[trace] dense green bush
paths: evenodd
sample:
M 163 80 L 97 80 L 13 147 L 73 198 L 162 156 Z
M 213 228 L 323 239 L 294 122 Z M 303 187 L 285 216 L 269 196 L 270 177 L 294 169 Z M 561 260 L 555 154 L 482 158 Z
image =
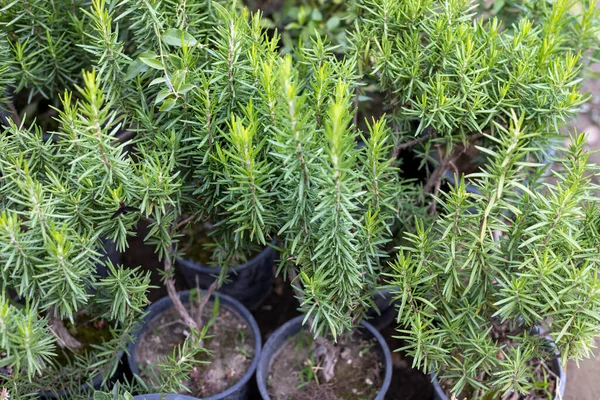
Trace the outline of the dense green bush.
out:
M 524 333 L 552 317 L 548 330 L 565 358 L 584 355 L 598 326 L 592 276 L 596 267 L 596 219 L 581 137 L 560 161 L 565 169 L 547 189 L 550 201 L 541 196 L 537 164 L 560 129 L 586 99 L 578 85 L 583 67 L 596 59 L 591 49 L 598 40 L 598 14 L 592 1 L 577 10 L 564 0 L 549 6 L 528 6 L 515 15 L 511 1 L 491 12 L 516 18 L 513 26 L 504 25 L 485 10 L 475 19 L 475 4 L 468 0 L 355 0 L 344 23 L 354 22 L 351 32 L 342 34 L 328 13 L 324 30 L 337 31 L 331 41 L 348 45 L 335 48 L 317 34 L 310 39 L 305 30 L 283 33 L 304 37 L 297 48 L 265 29 L 261 14 L 252 15 L 235 2 L 200 0 L 58 1 L 1 2 L 0 87 L 2 106 L 13 118 L 0 134 L 0 251 L 2 287 L 0 324 L 11 328 L 0 332 L 0 368 L 13 396 L 46 387 L 37 376 L 54 372 L 52 344 L 65 340 L 56 330 L 63 320 L 73 320 L 80 310 L 97 310 L 99 318 L 118 321 L 114 340 L 96 353 L 77 359 L 74 366 L 89 377 L 111 365 L 110 351 L 123 346 L 146 301 L 147 275 L 108 264 L 109 276 L 101 279 L 96 272 L 102 238 L 113 239 L 122 251 L 140 221 L 150 226 L 145 242 L 154 245 L 162 261 L 164 282 L 184 321 L 196 332 L 202 330 L 179 302 L 174 283 L 173 261 L 183 253 L 180 240 L 189 225 L 209 221 L 222 283 L 236 256 L 258 245 L 278 247 L 283 258 L 278 272 L 289 276 L 314 335 L 334 339 L 355 327 L 372 305 L 374 291 L 382 284 L 385 250 L 397 227 L 409 233 L 393 267 L 392 281 L 402 303 L 399 319 L 416 364 L 450 379 L 456 392 L 471 390 L 525 393 L 532 381 L 524 360 L 531 360 L 539 343 Z M 487 159 L 484 170 L 472 176 L 480 194 L 466 194 L 464 185 L 440 195 L 441 176 L 474 144 Z M 56 108 L 56 129 L 46 132 L 28 116 L 21 124 L 18 100 L 43 97 Z M 402 178 L 400 168 L 407 152 L 416 154 L 421 166 L 438 163 L 422 184 Z M 504 348 L 488 334 L 507 321 L 516 326 L 524 347 Z M 427 212 L 428 220 L 410 228 L 409 218 Z M 577 291 L 558 290 L 559 280 Z M 172 369 L 172 376 L 185 374 L 185 367 Z M 465 351 L 462 358 L 451 352 L 456 348 Z M 580 309 L 574 303 L 589 294 Z M 319 21 L 315 7 L 310 18 Z M 24 308 L 12 300 L 24 299 Z
M 563 362 L 588 356 L 600 327 L 600 298 L 598 294 L 599 247 L 597 185 L 592 182 L 597 176 L 597 169 L 589 165 L 583 136 L 576 137 L 548 183 L 528 179 L 526 156 L 533 149 L 527 144 L 534 134 L 523 129 L 524 121 L 515 119 L 508 130 L 500 129 L 499 148 L 491 154 L 488 168 L 478 175 L 477 194 L 466 192 L 464 179 L 457 188 L 441 196 L 440 202 L 444 215 L 431 224 L 417 223 L 417 232 L 407 236 L 407 243 L 394 263 L 392 285 L 396 288 L 400 306 L 399 319 L 401 336 L 406 342 L 405 351 L 414 358 L 414 365 L 448 380 L 451 392 L 460 398 L 497 398 L 552 390 L 550 361 L 560 354 Z
M 115 117 L 98 86 L 96 73 L 84 73 L 85 86 L 80 89 L 80 101 L 72 102 L 71 94 L 66 92 L 63 98 L 63 109 L 59 114 L 61 130 L 52 134 L 55 140 L 44 140 L 38 127 L 11 123 L 0 134 L 0 163 L 2 212 L 0 216 L 0 279 L 2 286 L 0 324 L 0 340 L 2 352 L 0 368 L 6 368 L 12 396 L 17 398 L 43 390 L 62 390 L 68 381 L 83 383 L 101 373 L 107 379 L 117 366 L 117 356 L 130 340 L 130 335 L 147 302 L 146 295 L 149 279 L 147 274 L 113 265 L 108 259 L 103 266 L 108 272 L 102 276 L 98 272 L 103 238 L 113 238 L 121 250 L 125 247 L 127 236 L 132 234 L 135 219 L 129 216 L 116 219 L 111 217 L 129 190 L 140 190 L 130 178 L 135 175 L 133 164 L 111 134 Z M 75 323 L 83 312 L 94 323 L 111 325 L 110 338 L 93 351 L 83 354 L 85 343 L 81 343 L 70 334 L 64 324 Z M 71 357 L 67 365 L 64 357 Z

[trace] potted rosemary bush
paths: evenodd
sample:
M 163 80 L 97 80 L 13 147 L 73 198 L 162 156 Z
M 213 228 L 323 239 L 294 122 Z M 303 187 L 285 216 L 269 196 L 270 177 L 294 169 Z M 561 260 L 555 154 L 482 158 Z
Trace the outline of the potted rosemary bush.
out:
M 127 235 L 132 233 L 134 220 L 130 217 L 117 219 L 111 218 L 121 201 L 126 200 L 135 189 L 128 177 L 134 173 L 131 162 L 123 156 L 122 147 L 110 134 L 114 127 L 113 118 L 94 73 L 83 73 L 84 86 L 79 89 L 79 101 L 73 103 L 71 92 L 65 92 L 55 141 L 44 141 L 35 125 L 16 124 L 11 120 L 8 127 L 2 128 L 0 136 L 0 162 L 2 211 L 0 215 L 0 238 L 2 325 L 0 332 L 0 385 L 14 398 L 38 393 L 45 397 L 63 396 L 70 391 L 82 391 L 81 386 L 96 386 L 111 377 L 147 301 L 145 294 L 150 276 L 104 261 L 106 273 L 102 278 L 98 273 L 102 244 L 101 237 L 110 237 L 123 250 Z
M 70 2 L 56 2 L 56 16 L 47 8 L 36 6 L 40 19 L 28 20 L 27 9 L 16 3 L 8 3 L 5 24 L 21 28 L 9 32 L 10 46 L 2 36 L 1 50 L 9 56 L 2 63 L 4 85 L 43 93 L 43 83 L 37 85 L 26 80 L 28 70 L 20 58 L 19 48 L 26 39 L 22 36 L 25 22 L 34 30 L 39 25 L 50 31 L 54 26 L 43 18 L 54 20 L 66 13 L 72 20 L 85 25 L 85 29 L 70 31 L 76 47 L 91 53 L 96 70 L 80 79 L 64 70 L 59 74 L 70 83 L 84 82 L 78 92 L 65 91 L 57 108 L 57 125 L 50 141 L 43 141 L 39 126 L 26 127 L 8 100 L 8 108 L 12 113 L 2 131 L 2 200 L 3 212 L 2 261 L 4 321 L 10 329 L 2 331 L 2 383 L 12 397 L 40 392 L 43 397 L 84 391 L 70 385 L 91 384 L 95 387 L 110 376 L 125 346 L 133 341 L 132 330 L 140 318 L 149 280 L 147 275 L 107 264 L 108 276 L 100 279 L 97 273 L 99 237 L 103 235 L 115 241 L 122 252 L 128 244 L 126 240 L 142 217 L 152 225 L 148 240 L 154 240 L 165 260 L 166 284 L 177 306 L 182 306 L 171 275 L 179 224 L 194 219 L 182 213 L 198 209 L 190 173 L 189 152 L 177 153 L 177 160 L 172 159 L 174 129 L 164 128 L 164 135 L 148 138 L 163 125 L 151 117 L 155 110 L 146 106 L 145 97 L 157 94 L 135 75 L 157 65 L 151 57 L 141 57 L 131 67 L 129 51 L 156 44 L 138 24 L 156 11 L 152 8 L 141 9 L 133 2 L 124 3 L 93 1 L 81 5 Z M 238 324 L 232 329 L 241 336 L 237 354 L 245 353 L 244 359 L 257 360 L 260 337 L 250 314 L 238 303 L 223 296 L 212 310 Z M 190 339 L 179 348 L 187 357 L 210 348 L 206 331 L 200 328 L 201 312 L 192 313 L 180 307 Z M 177 370 L 164 359 L 166 382 L 160 382 L 161 387 L 180 387 L 185 375 L 196 363 L 188 363 Z M 122 125 L 136 129 L 150 129 L 148 136 L 140 135 L 126 147 L 110 136 Z M 157 28 L 158 46 L 184 47 L 185 40 L 172 30 L 165 32 Z M 107 333 L 98 340 L 82 343 L 80 325 Z M 69 44 L 52 63 L 40 56 L 44 64 L 69 63 Z M 121 43 L 115 31 L 131 33 L 133 39 Z M 200 7 L 190 4 L 188 18 L 204 16 L 196 13 Z M 7 302 L 15 296 L 26 305 L 20 308 Z M 200 304 L 211 297 L 195 291 L 194 295 Z M 253 367 L 246 365 L 244 386 L 252 374 Z M 111 17 L 118 16 L 124 19 L 121 31 Z M 55 96 L 57 81 L 49 81 L 51 97 Z M 52 55 L 52 48 L 43 45 L 32 54 L 46 51 Z M 187 90 L 180 82 L 176 85 L 179 96 Z M 56 379 L 77 371 L 74 379 Z M 36 341 L 19 343 L 33 333 Z M 58 31 L 49 33 L 47 39 L 51 45 L 53 34 L 65 34 Z M 67 350 L 54 351 L 54 341 Z M 202 13 L 211 4 L 202 1 Z M 176 126 L 177 117 L 167 122 Z M 232 375 L 220 379 L 229 383 Z M 25 80 L 21 88 L 16 78 Z M 191 343 L 199 346 L 190 351 Z
M 398 316 L 399 332 L 407 345 L 402 349 L 414 358 L 414 365 L 434 375 L 437 398 L 508 399 L 562 398 L 566 376 L 562 370 L 568 359 L 580 359 L 588 355 L 600 328 L 600 298 L 598 294 L 599 247 L 597 184 L 597 168 L 588 164 L 588 156 L 583 149 L 585 142 L 583 134 L 572 138 L 570 146 L 556 162 L 557 167 L 544 183 L 524 180 L 528 169 L 535 168 L 526 158 L 539 132 L 524 130 L 524 119 L 514 117 L 509 128 L 498 127 L 497 148 L 493 151 L 486 149 L 490 157 L 486 169 L 477 174 L 478 194 L 467 193 L 463 178 L 457 188 L 441 196 L 442 215 L 432 224 L 417 223 L 417 233 L 406 236 L 407 242 L 394 263 L 391 281 L 400 303 Z
M 234 275 L 249 265 L 231 269 L 241 259 L 259 246 L 268 247 L 272 242 L 273 228 L 251 218 L 252 195 L 263 196 L 251 190 L 265 178 L 253 168 L 266 166 L 246 164 L 246 148 L 237 146 L 233 139 L 246 140 L 247 148 L 253 142 L 247 119 L 263 114 L 252 114 L 253 101 L 259 104 L 260 95 L 252 86 L 255 77 L 252 62 L 259 62 L 271 47 L 257 24 L 258 18 L 250 22 L 247 11 L 238 12 L 234 3 L 223 7 L 219 3 L 202 0 L 187 2 L 186 8 L 176 13 L 167 3 L 93 1 L 88 16 L 92 22 L 91 43 L 87 48 L 94 57 L 98 69 L 103 72 L 103 84 L 117 111 L 125 116 L 130 130 L 136 133 L 131 142 L 137 171 L 133 176 L 143 186 L 135 199 L 125 205 L 138 209 L 140 217 L 150 225 L 146 241 L 155 246 L 163 265 L 162 272 L 168 296 L 152 304 L 129 349 L 128 359 L 131 370 L 152 390 L 167 393 L 189 393 L 195 397 L 228 398 L 244 398 L 260 354 L 261 338 L 254 318 L 242 304 L 225 294 L 214 291 L 220 286 L 226 292 L 232 289 L 225 278 L 235 283 L 244 278 L 260 278 L 258 296 L 250 296 L 243 290 L 229 292 L 247 304 L 255 304 L 271 288 L 274 252 L 269 248 L 258 266 L 266 271 Z M 212 252 L 216 267 L 209 274 L 213 277 L 196 277 L 198 270 L 188 271 L 190 291 L 178 292 L 175 286 L 175 265 L 190 250 L 187 244 L 204 228 L 209 226 L 209 239 L 216 250 Z M 245 196 L 244 208 L 232 209 L 230 202 Z M 131 38 L 132 44 L 122 41 L 123 36 Z
M 223 280 L 228 264 L 220 263 L 220 275 L 202 296 L 176 293 L 173 275 L 174 260 L 182 253 L 183 228 L 192 222 L 210 222 L 218 249 L 234 254 L 256 243 L 266 246 L 277 236 L 283 250 L 281 270 L 291 275 L 313 334 L 320 338 L 318 346 L 305 348 L 304 360 L 316 357 L 327 366 L 324 379 L 332 379 L 337 360 L 348 356 L 334 341 L 357 326 L 372 303 L 381 259 L 379 248 L 389 240 L 388 224 L 396 218 L 400 201 L 397 193 L 402 188 L 390 157 L 389 133 L 383 121 L 372 122 L 366 148 L 355 148 L 360 134 L 353 123 L 352 98 L 355 68 L 352 60 L 339 62 L 321 39 L 302 51 L 295 65 L 291 57 L 281 58 L 277 50 L 277 38 L 269 38 L 260 25 L 260 15 L 250 18 L 247 12 L 205 1 L 189 2 L 186 14 L 175 14 L 163 4 L 124 4 L 124 11 L 104 1 L 94 1 L 90 15 L 95 22 L 94 40 L 88 48 L 96 57 L 110 98 L 132 118 L 137 134 L 132 143 L 144 157 L 137 163 L 144 176 L 155 176 L 139 201 L 133 203 L 151 223 L 149 237 L 162 257 L 170 303 L 184 323 L 181 332 L 202 332 L 202 325 L 211 319 L 207 301 L 200 301 L 201 312 L 185 304 L 190 297 L 208 299 Z M 390 378 L 389 352 L 379 334 L 367 328 L 364 342 L 358 334 L 356 350 L 368 352 L 373 336 L 376 340 L 371 360 L 376 372 L 366 385 L 381 397 Z M 129 18 L 129 31 L 137 46 L 135 58 L 126 55 L 114 22 L 121 13 Z M 130 362 L 138 364 L 134 346 Z M 199 386 L 193 393 L 206 395 Z M 177 383 L 170 391 L 182 390 Z M 146 327 L 141 333 L 153 331 Z
M 577 108 L 588 98 L 580 92 L 579 84 L 582 68 L 596 61 L 600 15 L 594 1 L 583 1 L 577 8 L 569 1 L 539 2 L 533 11 L 524 6 L 521 14 L 512 15 L 509 21 L 498 20 L 489 10 L 478 8 L 478 2 L 470 0 L 447 2 L 432 0 L 383 1 L 358 0 L 354 3 L 356 16 L 354 35 L 350 42 L 354 47 L 360 72 L 365 74 L 365 83 L 375 83 L 383 96 L 382 106 L 387 113 L 395 137 L 397 153 L 401 158 L 409 158 L 406 153 L 416 155 L 418 167 L 426 170 L 423 191 L 438 194 L 444 174 L 451 180 L 455 172 L 463 175 L 475 172 L 486 163 L 487 153 L 476 150 L 475 145 L 493 149 L 497 144 L 486 135 L 497 136 L 496 122 L 507 126 L 512 109 L 524 117 L 524 128 L 541 132 L 535 139 L 544 151 L 532 155 L 542 162 L 551 148 L 562 124 L 577 112 Z M 375 93 L 369 84 L 358 91 L 359 95 Z M 435 201 L 429 210 L 435 213 Z
M 85 50 L 87 22 L 85 16 L 85 11 L 89 6 L 89 2 L 78 0 L 72 1 L 58 0 L 49 7 L 47 2 L 36 0 L 32 2 L 20 2 L 0 1 L 0 30 L 2 34 L 0 41 L 3 75 L 0 85 L 3 107 L 18 125 L 25 116 L 31 121 L 35 118 L 37 125 L 48 139 L 48 131 L 56 130 L 57 126 L 56 120 L 57 114 L 56 109 L 62 106 L 60 96 L 65 89 L 74 90 L 74 85 L 82 85 L 81 73 L 83 69 L 89 70 L 91 65 Z M 0 114 L 0 126 L 5 120 Z
M 112 377 L 124 349 L 147 301 L 144 295 L 150 278 L 136 270 L 128 271 L 118 265 L 117 247 L 124 248 L 127 235 L 133 231 L 134 220 L 111 220 L 111 216 L 128 194 L 131 185 L 123 183 L 123 177 L 133 174 L 131 164 L 122 158 L 122 147 L 109 137 L 117 125 L 94 74 L 81 74 L 85 59 L 82 55 L 83 11 L 73 2 L 56 2 L 53 10 L 39 3 L 3 2 L 2 7 L 0 45 L 0 96 L 1 166 L 2 230 L 1 237 L 3 330 L 0 351 L 0 385 L 13 398 L 36 394 L 48 398 L 86 392 Z M 30 104 L 18 110 L 16 97 Z M 42 113 L 36 112 L 49 105 L 58 108 Z M 102 156 L 104 168 L 96 163 Z M 32 114 L 38 117 L 33 124 Z

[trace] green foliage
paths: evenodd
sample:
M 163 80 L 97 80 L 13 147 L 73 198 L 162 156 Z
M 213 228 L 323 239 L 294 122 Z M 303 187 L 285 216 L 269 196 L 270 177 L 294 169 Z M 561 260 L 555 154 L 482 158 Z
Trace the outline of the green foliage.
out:
M 280 6 L 271 12 L 264 10 L 265 14 L 263 25 L 270 29 L 277 29 L 281 34 L 281 49 L 283 53 L 290 53 L 299 46 L 310 43 L 315 36 L 325 37 L 335 46 L 334 51 L 339 54 L 344 54 L 348 46 L 348 36 L 347 29 L 351 27 L 354 15 L 348 8 L 348 3 L 341 0 L 320 0 L 316 1 L 302 0 L 284 0 Z
M 600 54 L 597 43 L 600 38 L 600 10 L 597 6 L 597 1 L 584 0 L 578 1 L 564 2 L 570 15 L 568 20 L 564 21 L 553 20 L 553 24 L 557 22 L 566 28 L 569 35 L 569 46 L 573 53 L 581 53 L 585 63 L 598 63 Z M 492 15 L 499 18 L 508 26 L 512 26 L 518 19 L 526 18 L 539 24 L 544 22 L 552 12 L 551 3 L 533 0 L 520 1 L 508 0 L 499 0 L 487 3 L 480 0 L 480 10 L 486 15 Z
M 0 345 L 5 355 L 0 361 L 0 368 L 10 367 L 18 373 L 23 370 L 33 376 L 42 371 L 54 355 L 54 343 L 48 331 L 47 321 L 39 317 L 37 307 L 20 307 L 10 303 L 3 293 L 0 299 L 0 324 L 1 330 Z
M 208 220 L 215 228 L 208 233 L 219 248 L 214 253 L 222 266 L 230 265 L 236 253 L 257 243 L 267 246 L 277 235 L 283 243 L 285 256 L 298 271 L 299 281 L 295 283 L 302 294 L 302 308 L 312 320 L 315 334 L 337 334 L 353 327 L 369 306 L 380 266 L 380 247 L 388 240 L 380 237 L 397 213 L 396 191 L 401 187 L 390 161 L 389 131 L 383 122 L 373 122 L 367 145 L 362 151 L 355 146 L 361 135 L 353 124 L 352 102 L 356 78 L 353 61 L 338 62 L 320 39 L 302 50 L 303 63 L 297 69 L 292 63 L 292 57 L 279 57 L 277 38 L 269 38 L 261 26 L 260 15 L 249 16 L 246 11 L 237 12 L 235 6 L 224 7 L 216 3 L 202 9 L 205 14 L 193 29 L 175 22 L 171 13 L 161 4 L 144 4 L 128 14 L 134 39 L 137 43 L 136 57 L 106 82 L 108 93 L 120 93 L 133 100 L 123 105 L 123 112 L 133 117 L 133 130 L 153 133 L 135 136 L 134 144 L 143 156 L 136 164 L 136 175 L 153 180 L 142 183 L 147 187 L 136 193 L 151 192 L 138 203 L 143 215 L 152 222 L 149 239 L 157 245 L 159 254 L 169 254 L 178 237 L 181 221 Z M 102 18 L 112 5 L 104 2 L 91 10 L 95 20 L 106 24 L 117 19 L 115 11 Z M 126 46 L 93 39 L 96 47 L 88 50 L 100 55 Z M 99 69 L 108 71 L 111 65 L 106 57 L 99 59 Z M 154 34 L 136 28 L 142 24 Z M 200 18 L 190 13 L 188 22 Z M 96 32 L 110 31 L 107 25 Z
M 14 397 L 34 393 L 42 388 L 53 389 L 64 383 L 56 377 L 71 372 L 74 381 L 102 374 L 108 378 L 117 366 L 117 355 L 130 340 L 130 334 L 147 301 L 145 292 L 149 284 L 149 275 L 116 267 L 107 261 L 108 277 L 100 278 L 97 274 L 103 239 L 113 238 L 120 249 L 125 247 L 127 236 L 131 235 L 137 218 L 129 214 L 111 218 L 121 201 L 130 201 L 132 191 L 139 190 L 129 178 L 133 175 L 131 160 L 123 153 L 123 145 L 117 142 L 111 133 L 115 128 L 115 116 L 98 85 L 98 76 L 93 72 L 84 74 L 84 87 L 79 89 L 81 100 L 72 102 L 72 94 L 66 91 L 63 97 L 63 108 L 59 113 L 60 130 L 45 141 L 36 126 L 17 125 L 11 121 L 1 134 L 0 172 L 3 178 L 0 193 L 2 212 L 0 216 L 0 249 L 3 315 L 3 325 L 10 328 L 3 332 L 1 365 L 11 367 L 11 374 L 6 380 Z M 54 335 L 50 334 L 50 319 L 55 318 L 73 321 L 78 312 L 97 308 L 103 311 L 95 313 L 98 318 L 104 318 L 114 325 L 113 340 L 107 341 L 87 355 L 76 355 L 73 366 L 61 367 L 54 362 Z M 29 305 L 23 310 L 8 303 L 8 293 L 14 293 Z
M 476 9 L 472 0 L 356 0 L 342 17 L 336 0 L 325 10 L 299 11 L 282 38 L 264 29 L 262 14 L 251 14 L 232 0 L 111 0 L 28 2 L 0 0 L 0 57 L 0 101 L 7 89 L 50 98 L 59 125 L 55 132 L 44 132 L 36 122 L 11 120 L 0 134 L 0 284 L 2 288 L 0 323 L 12 329 L 0 337 L 0 367 L 11 366 L 13 373 L 5 379 L 13 397 L 30 394 L 47 385 L 54 372 L 109 376 L 147 301 L 148 275 L 107 262 L 108 277 L 96 276 L 103 238 L 113 240 L 122 252 L 138 221 L 150 226 L 145 241 L 153 245 L 164 263 L 164 280 L 173 292 L 173 260 L 184 253 L 179 241 L 189 224 L 203 223 L 216 247 L 213 261 L 221 266 L 219 284 L 239 254 L 268 244 L 281 250 L 280 273 L 289 275 L 313 335 L 335 337 L 354 328 L 373 304 L 373 292 L 381 282 L 385 249 L 398 228 L 407 230 L 406 243 L 394 265 L 392 282 L 401 302 L 399 320 L 416 364 L 450 379 L 457 393 L 466 390 L 522 393 L 544 386 L 531 380 L 530 360 L 554 355 L 530 329 L 543 324 L 565 359 L 584 356 L 599 325 L 597 290 L 597 210 L 581 138 L 576 138 L 552 184 L 541 186 L 536 161 L 562 125 L 586 99 L 578 88 L 582 67 L 597 59 L 598 23 L 594 2 L 555 1 L 551 6 L 528 2 L 515 15 L 508 0 L 494 10 Z M 72 321 L 78 312 L 90 309 L 113 323 L 113 339 L 62 367 L 54 365 L 52 323 L 58 318 Z M 459 143 L 476 147 L 488 159 L 486 169 L 470 177 L 478 181 L 479 193 L 468 193 L 463 183 L 439 195 L 440 172 L 457 161 Z M 200 329 L 161 366 L 167 390 L 177 390 L 199 353 L 204 332 Z M 426 166 L 436 150 L 439 164 L 423 186 L 400 178 L 400 152 L 413 150 Z M 364 118 L 366 100 L 377 111 L 381 118 Z M 8 292 L 26 300 L 24 308 L 9 303 Z M 493 335 L 508 330 L 513 337 L 508 344 Z M 432 214 L 410 226 L 407 216 L 426 214 Z M 514 24 L 502 23 L 491 14 L 514 18 Z M 124 396 L 122 389 L 96 396 Z M 291 55 L 290 51 L 294 36 L 302 39 Z M 340 32 L 353 21 L 353 34 Z M 433 193 L 431 207 L 425 207 L 428 193 Z M 119 213 L 126 206 L 140 211 Z M 37 339 L 23 343 L 24 334 Z
M 79 46 L 86 43 L 85 20 L 82 8 L 87 7 L 87 0 L 57 0 L 50 3 L 43 0 L 23 1 L 1 0 L 0 5 L 0 26 L 10 44 L 11 57 L 8 63 L 3 59 L 15 72 L 16 90 L 27 89 L 30 93 L 30 98 L 35 94 L 40 94 L 45 97 L 54 97 L 56 93 L 76 83 L 82 69 L 88 67 L 84 50 Z
M 589 49 L 598 47 L 598 12 L 593 5 L 575 11 L 571 1 L 535 2 L 544 5 L 536 20 L 520 18 L 510 25 L 496 18 L 474 17 L 478 10 L 472 0 L 457 0 L 449 2 L 430 0 L 425 1 L 361 0 L 356 1 L 358 16 L 352 41 L 360 69 L 377 82 L 385 97 L 384 107 L 389 110 L 392 127 L 399 135 L 397 140 L 405 142 L 417 136 L 427 136 L 423 146 L 434 144 L 445 152 L 445 157 L 449 157 L 456 143 L 473 143 L 473 136 L 483 132 L 497 136 L 496 123 L 507 126 L 512 110 L 523 116 L 528 129 L 544 132 L 535 139 L 545 146 L 551 137 L 557 135 L 562 124 L 572 116 L 586 99 L 578 87 L 582 59 Z M 495 142 L 484 139 L 486 147 L 493 147 Z
M 0 65 L 0 112 L 6 108 L 5 105 L 7 101 L 7 93 L 9 89 L 14 83 L 15 78 L 12 67 L 10 63 L 5 62 Z M 5 35 L 0 34 L 0 59 L 5 60 L 9 60 L 10 50 L 9 43 L 7 40 Z
M 119 388 L 116 384 L 112 392 L 105 392 L 95 391 L 93 396 L 93 400 L 133 400 L 133 396 L 129 392 L 125 391 L 122 394 Z
M 569 359 L 579 359 L 589 354 L 600 325 L 600 298 L 598 294 L 598 210 L 597 185 L 593 183 L 598 169 L 588 164 L 588 156 L 583 150 L 584 136 L 573 137 L 569 148 L 548 181 L 527 180 L 528 170 L 541 167 L 526 161 L 527 153 L 536 149 L 529 146 L 538 132 L 524 131 L 524 118 L 514 118 L 509 129 L 499 128 L 497 150 L 484 149 L 491 155 L 486 170 L 476 174 L 479 193 L 467 193 L 463 179 L 458 187 L 442 195 L 439 201 L 444 213 L 432 224 L 417 223 L 417 233 L 407 235 L 408 245 L 404 247 L 393 265 L 393 283 L 400 303 L 398 321 L 404 328 L 398 331 L 408 344 L 403 349 L 414 358 L 414 365 L 451 381 L 453 394 L 470 393 L 469 397 L 497 391 L 501 397 L 511 393 L 525 394 L 531 391 L 536 378 L 534 371 L 538 359 L 548 363 L 559 353 L 564 363 Z M 546 337 L 553 339 L 553 345 L 548 347 Z
M 201 332 L 192 331 L 183 343 L 175 348 L 170 356 L 167 356 L 155 366 L 148 366 L 147 373 L 153 381 L 153 391 L 163 393 L 179 393 L 181 390 L 186 391 L 190 391 L 182 382 L 186 380 L 189 375 L 198 364 L 208 363 L 208 361 L 200 359 L 203 356 L 210 358 L 210 353 L 202 345 L 204 339 L 209 338 L 207 335 L 208 326 L 205 326 Z

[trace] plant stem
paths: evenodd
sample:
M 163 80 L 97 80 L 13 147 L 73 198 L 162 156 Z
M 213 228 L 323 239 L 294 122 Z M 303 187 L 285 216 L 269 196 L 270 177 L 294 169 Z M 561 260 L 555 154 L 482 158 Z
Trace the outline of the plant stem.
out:
M 329 340 L 327 338 L 320 336 L 316 336 L 315 341 L 318 345 L 314 352 L 315 359 L 319 360 L 320 358 L 322 367 L 319 371 L 322 375 L 325 382 L 329 382 L 334 376 L 335 367 L 338 361 L 339 355 L 339 348 Z M 290 283 L 293 283 L 298 276 L 294 267 L 289 268 Z M 302 295 L 298 289 L 292 285 L 293 291 L 300 302 Z M 311 327 L 313 323 L 313 318 L 308 317 L 308 323 Z
M 196 218 L 197 218 L 198 214 L 194 214 L 190 216 L 179 222 L 175 227 L 175 231 L 178 231 L 179 229 L 187 224 Z
M 392 158 L 393 160 L 397 159 L 398 155 L 399 155 L 400 151 L 411 147 L 422 142 L 426 141 L 431 135 L 428 133 L 418 138 L 412 140 L 408 142 L 398 144 L 394 149 L 391 159 Z
M 443 174 L 447 168 L 447 166 L 457 158 L 459 154 L 456 146 L 449 156 L 442 158 L 440 163 L 435 169 L 427 181 L 422 190 L 427 193 L 431 193 L 433 189 L 437 186 L 439 181 L 441 181 Z
M 9 110 L 11 111 L 13 120 L 17 126 L 21 127 L 22 123 L 22 121 L 15 107 L 13 102 L 11 100 L 8 105 Z
M 56 317 L 52 317 L 49 322 L 51 332 L 55 335 L 58 344 L 61 348 L 65 348 L 73 351 L 77 351 L 83 347 L 81 343 L 74 337 L 73 337 L 60 318 Z M 54 309 L 52 309 L 50 314 L 54 314 Z
M 181 301 L 175 287 L 175 283 L 172 272 L 172 265 L 171 256 L 172 246 L 168 246 L 168 251 L 164 258 L 164 269 L 166 277 L 166 286 L 168 295 L 177 311 L 185 324 L 190 328 L 200 332 L 199 327 L 194 319 L 190 315 Z
M 196 278 L 196 288 L 198 296 L 197 306 L 195 311 L 196 323 L 198 327 L 202 326 L 202 317 L 204 309 L 210 298 L 216 289 L 218 285 L 219 280 L 216 278 L 206 291 L 205 295 L 200 298 L 200 291 L 198 281 Z

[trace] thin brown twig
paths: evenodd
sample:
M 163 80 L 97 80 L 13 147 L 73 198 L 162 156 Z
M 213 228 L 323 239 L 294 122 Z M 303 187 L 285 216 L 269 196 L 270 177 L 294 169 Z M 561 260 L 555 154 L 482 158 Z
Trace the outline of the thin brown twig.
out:
M 174 307 L 175 308 L 185 324 L 191 329 L 193 329 L 199 332 L 199 327 L 194 319 L 190 315 L 181 301 L 181 300 L 175 287 L 175 283 L 174 279 L 172 275 L 172 267 L 171 254 L 172 246 L 169 246 L 168 251 L 164 258 L 164 270 L 167 277 L 166 280 L 166 286 L 169 297 L 173 303 Z
M 191 221 L 197 217 L 197 214 L 194 214 L 186 218 L 178 223 L 175 227 L 175 231 L 177 231 Z
M 171 321 L 170 321 L 163 324 L 157 327 L 156 329 L 160 331 L 161 330 L 167 327 L 178 324 L 185 324 L 183 320 L 179 319 Z
M 540 364 L 545 368 L 548 373 L 554 377 L 557 381 L 557 386 L 559 386 L 558 383 L 560 383 L 560 377 L 555 373 L 552 370 L 544 361 L 540 359 Z
M 401 150 L 403 150 L 425 141 L 430 138 L 431 134 L 428 133 L 418 138 L 412 140 L 408 142 L 401 143 L 397 145 L 396 146 L 392 154 L 392 159 L 394 159 L 395 160 L 398 156 Z
M 462 149 L 459 147 L 455 147 L 449 156 L 445 157 L 439 156 L 441 162 L 435 169 L 426 183 L 423 188 L 423 191 L 427 193 L 431 193 L 433 189 L 437 186 L 437 181 L 442 179 L 443 174 L 449 165 L 456 165 L 453 163 L 457 160 L 459 156 L 466 152 L 469 147 L 471 142 L 481 137 L 483 135 L 480 133 L 474 133 L 466 138 L 465 144 L 463 145 Z M 438 151 L 440 148 L 438 145 Z
M 58 345 L 62 348 L 66 348 L 70 350 L 77 350 L 82 348 L 82 344 L 76 338 L 72 336 L 68 329 L 65 326 L 63 322 L 59 317 L 54 316 L 49 320 L 50 327 L 50 331 L 53 333 L 57 340 Z M 52 307 L 51 311 L 52 315 L 54 313 L 54 309 Z
M 457 158 L 459 154 L 457 154 L 457 148 L 455 148 L 449 156 L 442 158 L 438 166 L 436 167 L 424 186 L 422 190 L 426 193 L 431 193 L 436 186 L 438 181 L 441 181 L 443 174 L 447 168 L 448 164 L 456 158 Z
M 198 300 L 195 313 L 196 313 L 196 322 L 199 327 L 202 326 L 202 317 L 204 309 L 210 298 L 215 291 L 218 286 L 218 279 L 215 279 L 206 291 L 204 295 L 200 297 L 200 292 L 198 280 L 196 276 L 196 288 L 198 296 Z
M 434 190 L 432 202 L 429 207 L 429 215 L 433 216 L 435 214 L 437 203 L 436 197 L 439 192 L 441 185 L 441 179 L 440 179 L 436 182 Z

